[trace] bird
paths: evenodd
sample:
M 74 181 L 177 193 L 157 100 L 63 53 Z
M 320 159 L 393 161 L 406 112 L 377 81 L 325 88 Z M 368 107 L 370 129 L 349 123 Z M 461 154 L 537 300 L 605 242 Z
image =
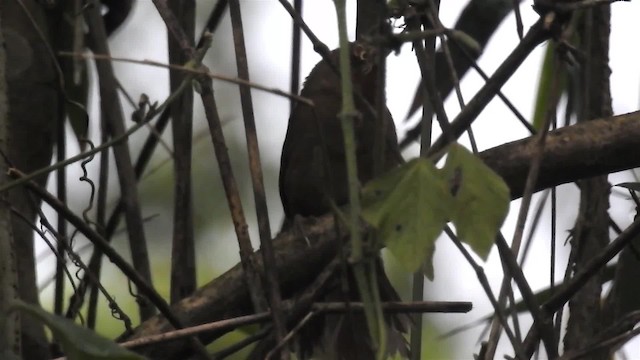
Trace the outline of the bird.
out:
M 317 217 L 331 212 L 331 203 L 341 206 L 349 203 L 349 197 L 344 143 L 339 115 L 342 110 L 341 82 L 336 70 L 339 63 L 339 49 L 334 49 L 328 58 L 321 61 L 314 67 L 306 79 L 300 95 L 313 101 L 314 107 L 301 103 L 296 104 L 290 116 L 282 152 L 279 182 L 279 189 L 285 216 L 285 224 L 293 223 L 296 217 Z M 370 104 L 375 104 L 376 92 L 379 85 L 376 61 L 378 47 L 361 42 L 349 43 L 352 83 L 354 88 L 356 109 L 358 114 L 354 122 L 358 179 L 362 185 L 374 178 L 375 160 L 373 154 L 377 123 Z M 360 314 L 327 315 L 302 329 L 299 338 L 299 353 L 302 358 L 306 358 L 315 352 L 322 351 L 329 358 L 338 360 L 369 359 L 375 358 L 364 315 Z M 390 170 L 404 162 L 398 144 L 395 126 L 389 110 L 385 107 L 383 118 L 385 150 L 382 161 L 382 171 Z M 408 318 L 404 314 L 386 318 L 388 328 L 387 348 L 390 354 L 398 351 L 404 355 L 408 354 L 407 344 L 402 334 L 408 330 Z M 336 276 L 326 290 L 323 301 L 360 301 L 353 275 L 349 270 L 346 275 L 349 291 L 341 289 L 341 276 Z M 382 301 L 399 301 L 399 297 L 384 272 L 381 260 L 378 256 L 375 260 L 378 284 Z

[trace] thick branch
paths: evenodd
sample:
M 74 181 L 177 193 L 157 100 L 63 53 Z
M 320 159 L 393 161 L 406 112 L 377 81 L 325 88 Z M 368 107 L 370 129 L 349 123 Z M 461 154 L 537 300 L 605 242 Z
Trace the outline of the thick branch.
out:
M 273 242 L 277 268 L 277 277 L 280 281 L 283 295 L 285 297 L 311 283 L 324 266 L 335 257 L 340 242 L 335 238 L 332 215 L 309 221 L 304 228 L 305 236 L 301 236 L 295 231 L 279 234 Z M 241 263 L 199 289 L 191 296 L 175 304 L 172 308 L 184 321 L 193 325 L 250 314 L 253 310 Z M 138 350 L 150 358 L 157 359 L 183 358 L 189 346 L 182 341 L 175 341 Z M 145 322 L 135 330 L 134 335 L 126 339 L 132 339 L 168 331 L 173 329 L 162 316 L 156 316 Z M 209 342 L 225 333 L 219 331 L 201 335 L 202 341 Z M 262 256 L 254 256 L 256 269 L 262 272 Z
M 605 119 L 596 120 L 583 124 L 563 128 L 549 133 L 546 142 L 540 173 L 535 191 L 585 178 L 626 170 L 640 166 L 640 158 L 636 157 L 640 146 L 640 112 L 634 112 Z M 509 187 L 512 199 L 521 198 L 534 148 L 531 137 L 509 143 L 485 151 L 480 154 L 483 161 L 503 178 Z
M 577 180 L 581 178 L 607 174 L 640 166 L 640 158 L 634 155 L 640 147 L 640 111 L 628 114 L 594 121 L 553 131 L 548 136 L 538 184 L 536 190 Z M 338 246 L 341 242 L 336 239 L 331 215 L 313 220 L 309 220 L 303 236 L 296 231 L 279 234 L 274 240 L 274 250 L 284 297 L 305 287 L 337 253 Z M 241 266 L 237 265 L 224 274 L 205 285 L 189 297 L 174 305 L 172 311 L 187 326 L 249 314 L 252 309 Z M 521 196 L 534 148 L 531 137 L 499 146 L 481 153 L 480 157 L 495 171 L 503 177 L 510 188 L 513 200 Z M 178 341 L 141 349 L 144 354 L 155 359 L 168 359 L 183 355 L 187 345 Z M 131 339 L 171 330 L 170 326 L 162 316 L 155 316 L 138 327 Z M 200 337 L 206 342 L 221 336 L 221 332 L 213 332 Z M 257 267 L 262 267 L 261 257 L 255 256 Z

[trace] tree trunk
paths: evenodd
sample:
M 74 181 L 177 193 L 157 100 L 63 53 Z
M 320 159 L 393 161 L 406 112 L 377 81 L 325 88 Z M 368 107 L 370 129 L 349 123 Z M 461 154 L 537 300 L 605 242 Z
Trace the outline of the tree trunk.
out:
M 609 78 L 610 74 L 608 54 L 609 48 L 610 20 L 610 8 L 607 4 L 574 16 L 582 16 L 578 30 L 582 37 L 581 41 L 582 49 L 586 55 L 582 68 L 581 88 L 585 91 L 576 95 L 583 103 L 578 115 L 579 122 L 612 115 Z M 581 191 L 579 214 L 573 233 L 571 258 L 573 262 L 569 264 L 574 272 L 581 270 L 584 264 L 599 253 L 608 243 L 609 218 L 608 214 L 610 186 L 605 176 L 578 181 Z M 601 307 L 602 277 L 600 272 L 591 279 L 574 297 L 569 303 L 570 314 L 565 341 L 565 351 L 582 349 L 594 344 L 595 337 L 601 329 L 602 321 Z M 607 352 L 592 353 L 593 358 L 606 359 Z
M 8 159 L 13 166 L 26 173 L 49 165 L 52 153 L 54 131 L 60 107 L 59 87 L 56 76 L 53 59 L 47 48 L 48 39 L 43 39 L 42 35 L 47 36 L 46 12 L 38 2 L 31 0 L 23 0 L 24 8 L 14 1 L 3 1 L 1 10 L 2 20 L 2 30 L 5 38 L 8 57 L 7 66 L 7 77 L 9 105 Z M 18 276 L 18 293 L 20 298 L 29 303 L 39 305 L 33 241 L 33 231 L 29 224 L 14 214 L 12 221 Z M 49 355 L 48 345 L 42 324 L 29 317 L 23 316 L 21 320 L 22 342 L 22 358 L 27 359 L 47 359 Z M 39 202 L 31 198 L 24 188 L 16 188 L 9 191 L 9 200 L 14 209 L 33 223 L 36 219 Z M 46 175 L 35 180 L 43 187 L 46 182 Z

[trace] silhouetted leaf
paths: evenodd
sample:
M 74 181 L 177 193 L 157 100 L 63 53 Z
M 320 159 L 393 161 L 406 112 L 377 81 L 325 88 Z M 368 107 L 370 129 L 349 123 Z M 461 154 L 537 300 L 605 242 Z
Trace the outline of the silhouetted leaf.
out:
M 627 189 L 636 191 L 640 191 L 640 183 L 638 182 L 623 182 L 625 183 L 620 183 L 615 185 L 615 186 L 622 187 Z

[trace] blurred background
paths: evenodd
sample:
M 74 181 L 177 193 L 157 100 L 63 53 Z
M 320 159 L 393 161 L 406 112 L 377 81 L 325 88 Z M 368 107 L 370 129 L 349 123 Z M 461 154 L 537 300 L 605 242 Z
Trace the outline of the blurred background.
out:
M 238 248 L 200 100 L 196 96 L 194 110 L 193 182 L 198 284 L 204 284 L 239 262 Z M 478 349 L 482 325 L 443 340 L 438 336 L 491 313 L 492 309 L 472 269 L 446 237 L 437 241 L 435 259 L 435 280 L 425 284 L 425 300 L 473 301 L 473 310 L 467 314 L 425 315 L 424 358 L 470 359 Z M 244 24 L 251 81 L 272 88 L 288 90 L 290 71 L 291 18 L 276 1 L 248 0 L 241 3 Z M 168 295 L 172 225 L 173 171 L 169 152 L 160 146 L 139 186 L 151 254 L 154 283 L 163 295 Z M 639 50 L 633 39 L 640 31 L 637 20 L 640 8 L 638 2 L 612 4 L 611 66 L 613 73 L 611 79 L 614 114 L 621 114 L 638 109 L 640 81 Z M 284 217 L 278 191 L 279 158 L 288 120 L 289 99 L 253 89 L 254 106 L 272 231 L 276 234 Z M 113 35 L 110 43 L 112 55 L 139 60 L 146 59 L 168 63 L 166 28 L 150 0 L 137 0 L 130 17 L 122 28 Z M 259 247 L 238 90 L 237 86 L 214 80 L 215 93 L 236 178 L 243 194 L 243 202 L 254 247 Z M 406 43 L 399 53 L 388 57 L 387 88 L 388 105 L 394 117 L 400 139 L 419 118 L 405 119 L 418 82 L 419 72 L 411 45 Z M 480 151 L 528 136 L 526 130 L 500 101 L 494 100 L 473 124 Z M 154 102 L 168 97 L 169 79 L 167 69 L 114 62 L 115 71 L 125 90 L 136 100 L 144 93 Z M 544 46 L 540 46 L 501 90 L 526 118 L 532 115 Z M 550 216 L 548 211 L 542 216 L 524 271 L 534 290 L 549 286 Z M 567 251 L 563 243 L 575 220 L 579 193 L 572 183 L 558 188 L 558 256 L 556 280 L 563 277 Z M 335 10 L 332 0 L 313 0 L 304 3 L 304 19 L 319 38 L 332 49 L 338 44 Z M 216 32 L 205 62 L 212 72 L 235 77 L 236 71 L 228 13 Z M 518 43 L 513 13 L 506 18 L 489 43 L 478 63 L 490 75 Z M 127 288 L 125 276 L 105 261 L 102 280 L 124 309 L 135 313 L 135 303 Z M 44 243 L 36 241 L 39 263 L 38 276 L 45 307 L 50 308 L 55 260 Z M 89 186 L 77 180 L 81 175 L 79 165 L 69 167 L 70 206 L 79 214 L 88 206 Z M 635 209 L 626 192 L 613 190 L 610 214 L 622 228 L 632 221 Z M 393 281 L 405 301 L 410 298 L 411 275 L 403 271 L 392 256 L 385 256 L 385 262 Z M 104 310 L 98 320 L 98 331 L 113 338 L 124 330 L 122 323 L 112 317 L 101 299 Z M 484 268 L 494 291 L 498 291 L 503 274 L 498 255 L 493 251 Z M 465 2 L 454 1 L 441 4 L 440 19 L 445 26 L 452 28 Z M 99 144 L 99 120 L 98 97 L 94 82 L 90 104 L 90 139 Z M 483 80 L 472 70 L 462 79 L 461 90 L 467 102 L 483 84 Z M 305 76 L 320 59 L 303 35 L 301 77 Z M 198 23 L 195 34 L 200 33 L 215 1 L 201 0 L 197 2 Z M 521 8 L 525 31 L 539 17 L 531 8 L 531 1 L 522 1 Z M 503 229 L 506 239 L 512 237 L 519 201 L 514 201 Z M 144 129 L 131 137 L 131 148 L 135 157 L 149 131 Z M 355 32 L 355 1 L 350 1 L 348 15 L 351 40 Z M 630 358 L 640 357 L 640 342 L 630 342 L 624 350 Z M 611 184 L 634 180 L 633 174 L 628 172 L 610 175 Z M 460 110 L 454 97 L 445 102 L 446 112 L 452 119 Z M 77 236 L 73 245 L 83 255 L 88 255 L 87 241 Z M 122 234 L 114 238 L 114 244 L 124 255 L 129 253 Z M 67 154 L 73 156 L 80 151 L 70 131 Z M 110 190 L 114 207 L 118 191 L 117 181 L 113 173 Z M 98 160 L 88 164 L 89 176 L 97 180 Z M 403 153 L 406 160 L 419 154 L 416 143 Z M 161 137 L 171 146 L 171 131 L 169 127 Z M 226 337 L 227 342 L 242 335 L 237 332 Z M 125 115 L 130 116 L 133 107 L 125 105 Z M 46 215 L 55 220 L 56 213 L 47 209 Z M 528 327 L 531 321 L 524 316 L 521 325 Z M 55 178 L 51 176 L 49 187 L 55 189 Z M 510 355 L 508 343 L 502 351 Z M 467 145 L 464 135 L 460 142 Z

